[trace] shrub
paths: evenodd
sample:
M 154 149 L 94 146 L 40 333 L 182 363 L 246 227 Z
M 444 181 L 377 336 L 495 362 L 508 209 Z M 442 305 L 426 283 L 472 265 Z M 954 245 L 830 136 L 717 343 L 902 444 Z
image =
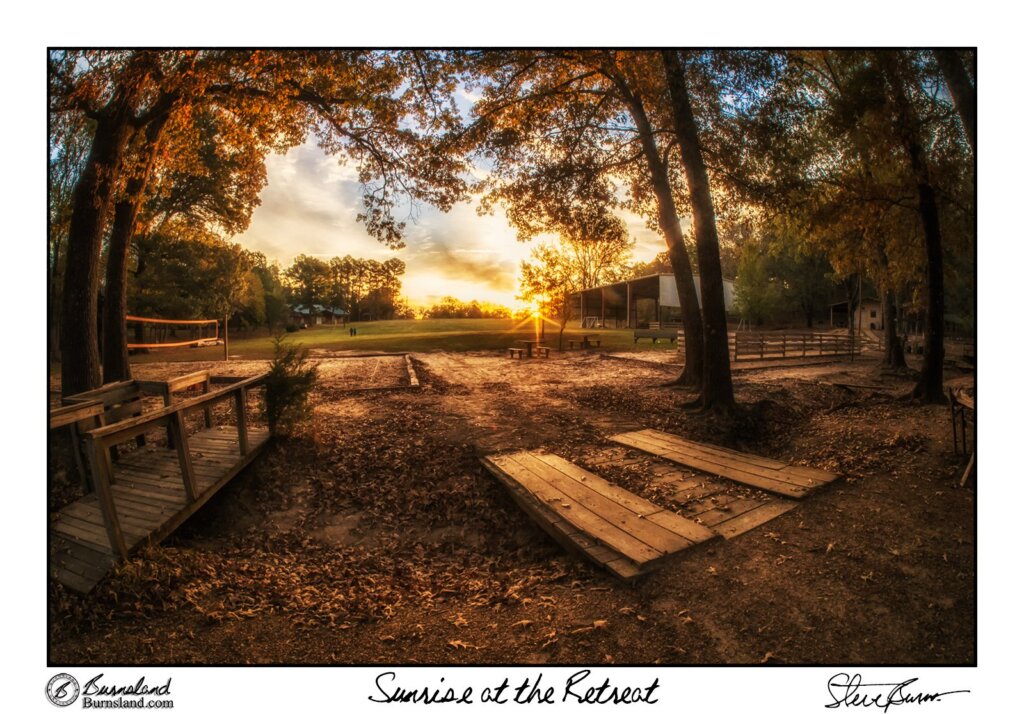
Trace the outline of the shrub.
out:
M 283 333 L 274 338 L 274 355 L 266 381 L 266 398 L 267 420 L 271 433 L 276 435 L 290 432 L 294 426 L 308 416 L 308 396 L 315 384 L 317 373 L 316 366 L 307 363 L 307 350 L 287 345 Z

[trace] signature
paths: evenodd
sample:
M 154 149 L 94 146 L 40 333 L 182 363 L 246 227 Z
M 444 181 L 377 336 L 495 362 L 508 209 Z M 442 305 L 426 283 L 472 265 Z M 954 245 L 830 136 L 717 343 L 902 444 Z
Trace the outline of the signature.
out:
M 922 704 L 941 700 L 944 696 L 960 693 L 969 693 L 970 690 L 956 690 L 928 693 L 912 693 L 905 690 L 918 681 L 918 678 L 911 678 L 899 683 L 864 683 L 859 674 L 840 673 L 831 677 L 828 682 L 829 694 L 833 701 L 824 707 L 836 709 L 841 705 L 859 707 L 879 707 L 886 711 L 892 706 L 907 704 Z M 878 692 L 877 688 L 887 688 L 887 691 Z

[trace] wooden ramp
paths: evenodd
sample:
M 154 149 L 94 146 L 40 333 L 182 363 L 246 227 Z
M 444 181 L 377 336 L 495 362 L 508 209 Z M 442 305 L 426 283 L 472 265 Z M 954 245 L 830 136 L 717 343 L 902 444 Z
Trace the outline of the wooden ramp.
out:
M 164 449 L 152 450 L 142 448 L 124 455 L 113 465 L 113 498 L 126 544 L 130 552 L 148 543 L 157 543 L 171 533 L 200 508 L 233 477 L 252 461 L 269 439 L 269 430 L 265 428 L 248 428 L 249 451 L 244 457 L 240 457 L 237 435 L 234 428 L 210 428 L 192 435 L 188 439 L 197 489 L 197 499 L 189 503 L 180 474 L 177 451 Z M 93 493 L 66 506 L 50 518 L 50 572 L 67 587 L 80 592 L 88 592 L 111 570 L 117 559 L 109 541 L 98 497 Z
M 598 476 L 554 455 L 538 451 L 484 457 L 482 461 L 487 470 L 507 487 L 518 504 L 550 535 L 565 547 L 579 552 L 624 580 L 630 580 L 663 565 L 668 558 L 718 536 L 706 527 L 677 515 L 608 482 Z
M 87 594 L 116 564 L 143 545 L 161 541 L 210 500 L 212 496 L 254 459 L 270 439 L 268 428 L 248 425 L 247 396 L 252 390 L 262 387 L 265 376 L 221 379 L 222 388 L 210 391 L 211 379 L 204 372 L 163 383 L 121 382 L 68 399 L 76 403 L 51 412 L 51 428 L 69 424 L 84 429 L 76 437 L 75 448 L 87 452 L 89 467 L 85 483 L 92 491 L 49 517 L 49 573 L 68 588 Z M 227 426 L 213 426 L 211 407 L 219 402 L 233 402 L 235 423 Z M 140 413 L 139 397 L 148 387 L 163 392 L 165 408 Z M 172 404 L 171 394 L 180 386 L 195 382 L 208 391 L 198 397 Z M 187 414 L 202 411 L 204 428 L 190 435 L 186 420 Z M 103 421 L 114 412 L 130 408 L 131 418 L 104 425 Z M 166 436 L 165 447 L 146 442 L 154 433 Z M 133 441 L 137 447 L 124 452 L 119 448 Z
M 837 479 L 837 475 L 809 467 L 789 465 L 783 462 L 688 440 L 678 436 L 650 429 L 611 435 L 611 440 L 683 465 L 719 476 L 753 487 L 791 498 L 801 499 L 815 489 Z

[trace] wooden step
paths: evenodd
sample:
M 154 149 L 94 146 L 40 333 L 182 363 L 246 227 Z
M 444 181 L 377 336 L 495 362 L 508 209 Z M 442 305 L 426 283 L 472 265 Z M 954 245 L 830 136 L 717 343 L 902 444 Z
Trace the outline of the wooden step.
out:
M 791 498 L 801 499 L 812 491 L 836 479 L 837 475 L 809 467 L 792 465 L 772 459 L 688 440 L 672 434 L 650 429 L 611 435 L 611 440 L 674 462 L 732 480 L 753 487 Z
M 595 475 L 558 456 L 541 451 L 522 451 L 514 453 L 484 457 L 482 461 L 487 470 L 506 486 L 518 504 L 547 532 L 565 547 L 580 553 L 626 581 L 665 564 L 667 559 L 697 545 L 718 537 L 711 530 L 652 503 Z

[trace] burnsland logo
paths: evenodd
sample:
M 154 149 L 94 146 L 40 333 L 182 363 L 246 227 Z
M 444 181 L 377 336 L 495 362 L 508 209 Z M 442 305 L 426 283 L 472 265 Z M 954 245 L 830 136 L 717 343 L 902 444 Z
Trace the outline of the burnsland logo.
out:
M 79 685 L 76 679 L 72 675 L 64 673 L 60 673 L 51 678 L 48 683 L 46 689 L 46 694 L 52 704 L 62 707 L 68 706 L 74 702 L 79 695 Z
M 157 686 L 148 685 L 144 677 L 140 677 L 137 682 L 131 685 L 111 685 L 100 682 L 104 675 L 100 674 L 85 683 L 81 688 L 82 708 L 173 708 L 173 702 L 169 698 L 171 681 L 170 677 L 164 684 Z

